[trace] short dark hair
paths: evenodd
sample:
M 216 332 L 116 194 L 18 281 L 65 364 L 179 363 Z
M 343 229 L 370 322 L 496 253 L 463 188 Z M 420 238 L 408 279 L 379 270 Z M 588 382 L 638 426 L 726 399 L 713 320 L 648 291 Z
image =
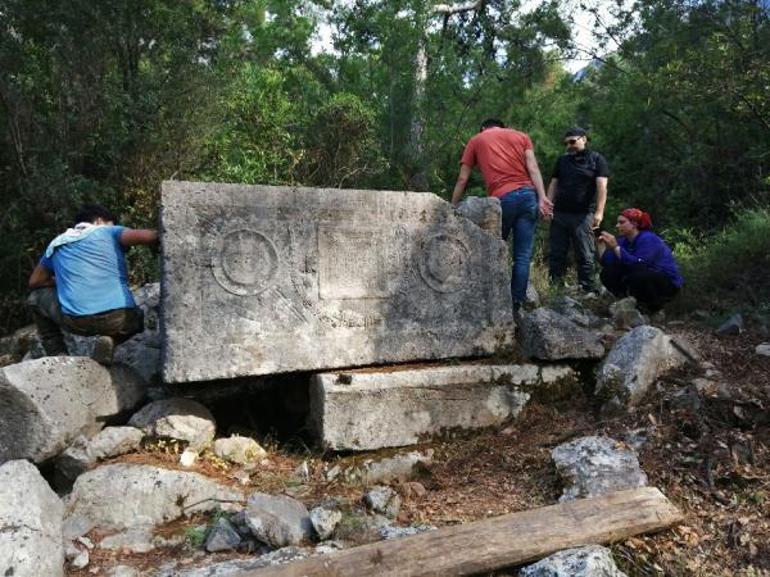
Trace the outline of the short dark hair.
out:
M 99 218 L 117 224 L 117 219 L 107 208 L 100 204 L 94 203 L 88 203 L 81 205 L 73 220 L 75 225 L 83 222 L 92 223 Z
M 482 131 L 488 128 L 493 127 L 506 128 L 505 124 L 500 120 L 495 118 L 489 118 L 484 120 L 481 124 L 481 129 Z

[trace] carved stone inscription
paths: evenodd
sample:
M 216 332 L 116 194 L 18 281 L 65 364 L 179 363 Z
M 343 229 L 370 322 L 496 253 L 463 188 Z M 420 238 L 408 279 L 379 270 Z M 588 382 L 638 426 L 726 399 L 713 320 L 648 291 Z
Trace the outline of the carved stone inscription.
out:
M 512 340 L 512 326 L 506 245 L 467 219 L 457 216 L 448 204 L 432 194 L 233 185 L 207 183 L 165 182 L 162 197 L 163 270 L 162 287 L 164 344 L 163 371 L 165 381 L 178 382 L 487 354 Z

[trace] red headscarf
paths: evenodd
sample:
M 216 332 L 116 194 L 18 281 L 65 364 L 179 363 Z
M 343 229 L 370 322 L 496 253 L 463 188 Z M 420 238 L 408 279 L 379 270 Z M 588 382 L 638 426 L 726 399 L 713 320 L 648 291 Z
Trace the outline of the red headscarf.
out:
M 652 226 L 651 218 L 648 213 L 636 208 L 629 208 L 624 210 L 620 214 L 637 226 L 638 230 L 649 230 Z

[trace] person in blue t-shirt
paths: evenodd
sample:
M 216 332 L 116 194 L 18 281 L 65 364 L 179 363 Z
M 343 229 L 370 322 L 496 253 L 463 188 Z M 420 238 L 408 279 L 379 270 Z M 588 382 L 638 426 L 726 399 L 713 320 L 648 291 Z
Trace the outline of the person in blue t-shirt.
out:
M 664 304 L 674 298 L 684 282 L 672 253 L 670 249 L 662 239 L 651 231 L 652 223 L 649 214 L 637 208 L 630 208 L 622 211 L 617 220 L 618 238 L 606 231 L 602 231 L 597 240 L 606 247 L 601 257 L 602 271 L 600 277 L 603 284 L 615 297 L 633 296 L 642 308 L 651 313 L 660 310 Z
M 115 225 L 116 219 L 105 207 L 97 204 L 85 204 L 77 213 L 73 227 L 58 236 L 50 243 L 29 279 L 30 294 L 28 300 L 43 347 L 48 355 L 67 354 L 62 328 L 79 335 L 101 335 L 95 346 L 94 358 L 106 364 L 111 362 L 114 345 L 143 330 L 143 313 L 136 305 L 128 285 L 128 275 L 125 258 L 126 248 L 136 245 L 158 246 L 158 231 L 133 229 Z

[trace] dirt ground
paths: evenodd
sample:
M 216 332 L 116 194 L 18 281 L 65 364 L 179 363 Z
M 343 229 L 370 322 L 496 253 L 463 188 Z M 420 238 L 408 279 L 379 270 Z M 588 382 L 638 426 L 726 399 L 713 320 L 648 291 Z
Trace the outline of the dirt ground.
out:
M 658 534 L 630 539 L 611 545 L 617 562 L 630 577 L 665 576 L 701 577 L 770 575 L 770 358 L 756 355 L 753 348 L 768 337 L 750 333 L 719 339 L 701 327 L 676 323 L 665 330 L 683 335 L 693 343 L 711 368 L 690 366 L 662 379 L 633 413 L 614 420 L 600 420 L 588 396 L 549 404 L 530 404 L 515 422 L 484 433 L 458 435 L 422 446 L 435 449 L 434 461 L 417 480 L 425 492 L 407 484 L 398 486 L 404 498 L 398 524 L 453 525 L 555 503 L 561 491 L 549 452 L 555 445 L 586 435 L 608 435 L 620 440 L 631 430 L 644 428 L 648 440 L 638 453 L 650 484 L 659 487 L 686 516 L 681 526 Z M 346 465 L 368 457 L 380 457 L 393 451 L 346 456 L 322 455 L 306 450 L 291 450 L 269 443 L 270 457 L 251 477 L 248 489 L 287 493 L 312 506 L 326 495 L 358 500 L 363 489 L 325 480 L 325 472 L 336 464 Z M 194 549 L 191 537 L 184 545 L 140 555 L 118 555 L 95 551 L 88 568 L 69 572 L 70 576 L 102 575 L 119 560 L 135 567 L 156 567 L 172 556 L 198 562 L 204 554 Z M 178 460 L 177 447 L 155 445 L 142 452 L 115 461 L 149 462 L 174 467 Z M 235 485 L 234 468 L 208 455 L 192 468 Z M 192 535 L 207 519 L 198 517 L 165 527 L 163 533 Z M 304 460 L 312 474 L 308 483 L 298 483 L 294 471 Z M 492 574 L 498 577 L 517 574 L 514 567 Z

